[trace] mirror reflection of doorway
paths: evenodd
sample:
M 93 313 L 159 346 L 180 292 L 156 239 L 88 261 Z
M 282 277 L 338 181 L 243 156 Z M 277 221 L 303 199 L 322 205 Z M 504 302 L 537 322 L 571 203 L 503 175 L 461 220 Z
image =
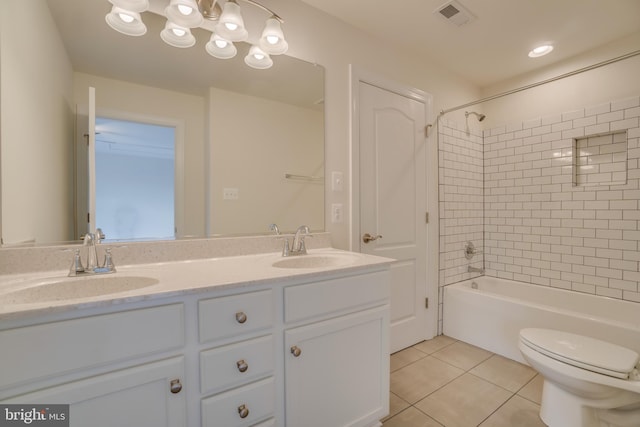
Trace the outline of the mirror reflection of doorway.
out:
M 102 229 L 108 240 L 119 240 L 142 239 L 154 237 L 171 238 L 175 237 L 175 128 L 171 127 L 100 117 L 96 117 L 95 161 L 96 205 L 96 225 Z

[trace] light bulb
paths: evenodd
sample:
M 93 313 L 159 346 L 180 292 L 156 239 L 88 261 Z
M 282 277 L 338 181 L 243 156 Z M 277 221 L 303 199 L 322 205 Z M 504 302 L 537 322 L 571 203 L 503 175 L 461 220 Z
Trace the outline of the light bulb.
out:
M 170 21 L 166 21 L 165 28 L 161 31 L 160 36 L 164 42 L 172 46 L 180 48 L 186 48 L 190 47 L 194 45 L 196 41 L 194 36 L 193 36 L 188 28 L 177 25 Z
M 128 14 L 120 12 L 118 15 L 121 20 L 126 23 L 132 23 L 135 19 L 135 18 Z
M 168 19 L 179 26 L 186 28 L 195 28 L 201 25 L 203 21 L 203 17 L 199 11 L 195 0 L 171 0 L 169 4 L 165 9 L 165 14 Z
M 284 35 L 281 28 L 281 23 L 279 19 L 274 16 L 267 20 L 261 37 L 259 41 L 259 45 L 265 53 L 272 55 L 277 55 L 285 53 L 288 48 L 288 44 L 284 38 Z
M 212 56 L 219 59 L 228 59 L 232 58 L 236 55 L 237 51 L 236 47 L 229 41 L 225 39 L 214 33 L 212 33 L 209 42 L 205 46 L 205 50 Z
M 147 29 L 142 21 L 139 13 L 131 10 L 120 8 L 114 5 L 109 13 L 105 17 L 107 24 L 113 29 L 123 34 L 131 36 L 141 36 L 146 33 Z
M 186 16 L 191 15 L 189 14 L 193 13 L 193 8 L 189 7 L 190 6 L 180 4 L 179 6 L 178 4 L 178 9 L 180 13 Z
M 223 5 L 222 12 L 214 29 L 215 33 L 221 37 L 231 42 L 235 42 L 246 41 L 248 37 L 248 33 L 245 27 L 240 8 L 235 0 L 229 0 Z
M 249 66 L 256 69 L 265 69 L 269 68 L 273 65 L 273 61 L 271 59 L 268 54 L 261 50 L 259 46 L 253 45 L 250 49 L 248 54 L 245 58 L 245 63 Z

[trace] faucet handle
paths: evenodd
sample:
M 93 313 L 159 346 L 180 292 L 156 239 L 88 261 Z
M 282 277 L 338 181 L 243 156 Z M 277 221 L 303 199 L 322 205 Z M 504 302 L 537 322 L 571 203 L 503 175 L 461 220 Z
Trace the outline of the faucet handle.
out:
M 80 250 L 76 248 L 73 261 L 70 268 L 69 275 L 70 276 L 75 276 L 79 273 L 83 273 L 85 270 L 81 259 Z
M 97 228 L 95 232 L 95 237 L 96 243 L 100 243 L 101 241 L 105 239 L 106 236 L 105 235 L 101 228 Z
M 277 225 L 278 224 L 273 223 L 269 225 L 269 230 L 275 232 L 276 235 L 280 235 L 281 234 L 279 229 Z
M 290 247 L 289 240 L 285 237 L 283 238 L 284 242 L 282 254 L 283 257 L 286 257 L 290 255 Z
M 115 264 L 114 264 L 111 251 L 111 248 L 107 248 L 105 251 L 105 258 L 103 268 L 104 268 L 109 272 L 116 272 Z
M 95 238 L 95 235 L 92 233 L 86 233 L 83 238 L 83 245 L 86 246 L 91 245 L 93 242 Z

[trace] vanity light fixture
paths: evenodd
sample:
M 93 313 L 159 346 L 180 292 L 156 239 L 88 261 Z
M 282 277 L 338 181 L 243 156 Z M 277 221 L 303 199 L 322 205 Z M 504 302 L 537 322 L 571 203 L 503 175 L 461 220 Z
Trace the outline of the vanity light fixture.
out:
M 142 36 L 148 31 L 141 19 L 140 13 L 118 7 L 114 5 L 109 13 L 105 17 L 107 24 L 117 31 L 130 36 Z
M 149 8 L 149 0 L 109 0 L 115 6 L 132 12 L 136 12 L 141 13 Z
M 540 57 L 546 55 L 551 52 L 554 48 L 551 44 L 546 44 L 537 47 L 531 50 L 528 54 L 529 57 L 534 58 Z
M 193 46 L 196 42 L 195 38 L 188 27 L 183 27 L 176 24 L 171 21 L 167 21 L 163 30 L 160 34 L 160 38 L 168 44 L 174 47 L 183 48 L 187 48 Z
M 273 64 L 273 62 L 269 55 L 264 52 L 259 46 L 254 45 L 250 49 L 249 53 L 244 59 L 245 63 L 249 66 L 256 69 L 266 69 L 270 68 Z
M 237 0 L 226 0 L 221 6 L 221 0 L 170 0 L 163 12 L 153 10 L 167 17 L 167 22 L 159 37 L 169 45 L 180 48 L 192 47 L 196 41 L 190 29 L 202 26 L 204 20 L 217 21 L 205 49 L 211 56 L 221 59 L 233 58 L 237 54 L 237 50 L 233 43 L 248 40 L 249 34 L 245 26 Z M 288 48 L 281 26 L 283 19 L 266 7 L 253 0 L 241 0 L 267 12 L 271 16 L 266 20 L 264 29 L 256 45 L 252 45 L 244 61 L 248 66 L 258 69 L 268 69 L 274 64 L 270 56 L 284 54 Z M 140 13 L 149 10 L 149 0 L 108 0 L 113 6 L 111 11 L 105 18 L 108 25 L 117 31 L 127 35 L 140 36 L 146 34 L 146 27 L 142 20 Z
M 203 23 L 203 16 L 199 11 L 195 0 L 171 0 L 169 6 L 165 9 L 165 13 L 169 21 L 179 26 L 189 28 L 197 27 Z

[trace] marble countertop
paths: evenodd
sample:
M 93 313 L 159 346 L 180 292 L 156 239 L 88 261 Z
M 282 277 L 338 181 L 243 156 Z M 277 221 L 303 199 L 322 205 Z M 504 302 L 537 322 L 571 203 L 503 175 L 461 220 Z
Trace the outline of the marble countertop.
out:
M 68 271 L 49 271 L 26 274 L 0 275 L 0 320 L 40 314 L 46 314 L 95 307 L 101 307 L 208 291 L 216 289 L 242 288 L 248 286 L 286 281 L 307 280 L 321 280 L 325 277 L 332 277 L 339 272 L 347 273 L 356 272 L 373 267 L 384 267 L 392 263 L 391 259 L 330 248 L 312 249 L 308 254 L 284 259 L 280 253 L 269 253 L 180 261 L 117 266 L 117 273 L 109 274 L 67 277 Z M 23 296 L 37 288 L 40 292 L 46 285 L 51 290 L 62 283 L 74 286 L 76 281 L 96 280 L 94 287 L 106 286 L 129 278 L 148 278 L 146 286 L 141 288 L 114 292 L 98 289 L 98 295 L 79 297 L 66 289 L 63 298 L 53 292 L 53 296 L 31 302 Z M 320 261 L 317 266 L 298 268 L 276 267 L 277 263 L 295 258 L 313 263 L 314 259 Z M 121 279 L 111 281 L 110 277 Z

